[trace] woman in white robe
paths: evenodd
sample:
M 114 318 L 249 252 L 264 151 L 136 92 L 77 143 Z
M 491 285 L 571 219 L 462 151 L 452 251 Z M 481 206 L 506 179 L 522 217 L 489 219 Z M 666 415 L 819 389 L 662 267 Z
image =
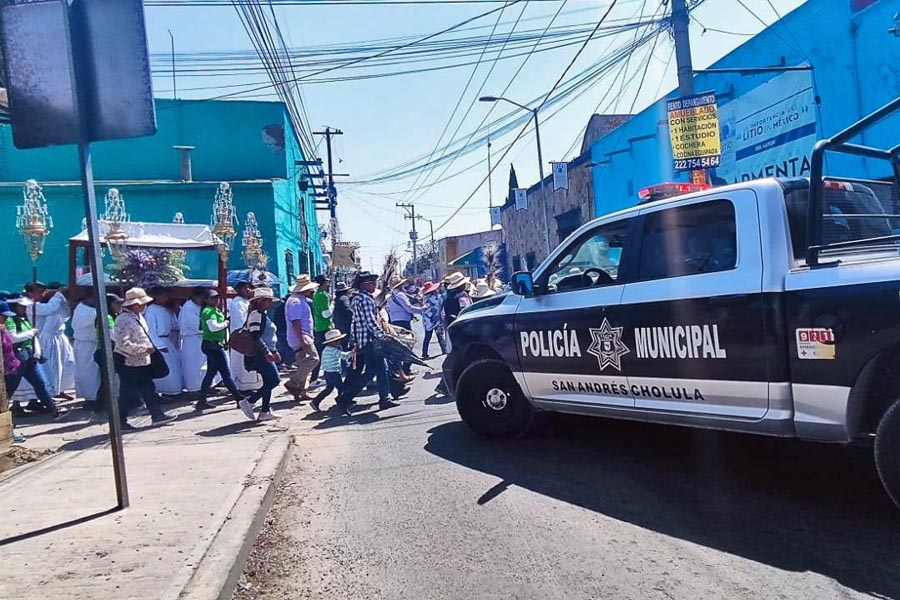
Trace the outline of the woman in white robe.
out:
M 151 340 L 156 347 L 162 352 L 169 370 L 169 375 L 164 378 L 153 380 L 158 393 L 169 396 L 176 396 L 182 393 L 183 381 L 180 351 L 175 342 L 173 335 L 176 323 L 175 315 L 166 305 L 168 298 L 168 294 L 165 289 L 160 287 L 151 289 L 150 294 L 154 299 L 154 303 L 147 306 L 144 313 Z
M 34 307 L 37 317 L 36 325 L 43 355 L 48 360 L 45 366 L 48 380 L 48 386 L 52 395 L 57 396 L 65 393 L 74 390 L 74 378 L 75 362 L 74 353 L 70 342 L 65 333 L 66 322 L 70 319 L 70 312 L 66 298 L 61 292 L 48 290 L 52 297 L 46 302 L 36 302 Z
M 229 327 L 231 333 L 243 327 L 249 313 L 249 297 L 253 292 L 251 286 L 245 282 L 241 282 L 235 287 L 238 295 L 229 301 Z M 237 388 L 241 391 L 255 390 L 261 387 L 262 381 L 258 373 L 254 371 L 248 371 L 244 366 L 244 355 L 234 350 L 230 350 L 230 369 Z
M 197 289 L 195 292 L 194 297 L 183 304 L 178 317 L 178 327 L 180 331 L 180 346 L 182 373 L 184 384 L 184 390 L 188 392 L 197 392 L 201 389 L 201 385 L 206 369 L 206 358 L 201 349 L 202 340 L 200 326 L 200 316 L 201 306 L 195 301 Z
M 75 371 L 74 380 L 76 396 L 80 397 L 89 402 L 96 401 L 98 388 L 100 380 L 100 368 L 94 360 L 94 355 L 97 349 L 97 310 L 84 300 L 78 304 L 73 312 L 72 321 L 74 344 Z

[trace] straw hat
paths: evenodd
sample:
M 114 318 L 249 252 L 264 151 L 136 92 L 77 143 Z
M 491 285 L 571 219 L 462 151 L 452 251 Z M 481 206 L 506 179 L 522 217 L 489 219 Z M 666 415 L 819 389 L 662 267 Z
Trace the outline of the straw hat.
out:
M 407 283 L 408 279 L 402 278 L 396 277 L 398 278 L 392 278 L 390 285 L 390 289 L 395 289 Z
M 346 334 L 342 334 L 339 330 L 335 329 L 331 329 L 326 332 L 324 340 L 326 344 L 329 343 L 340 340 L 346 337 Z
M 460 287 L 464 286 L 470 283 L 470 278 L 463 276 L 460 272 L 455 272 L 447 277 L 447 285 L 448 289 L 456 289 Z
M 261 287 L 254 289 L 252 300 L 267 299 L 274 299 L 274 291 L 270 288 Z
M 428 281 L 424 286 L 422 291 L 423 295 L 427 295 L 438 290 L 440 286 L 439 284 Z
M 496 292 L 490 288 L 485 280 L 478 280 L 475 286 L 475 290 L 473 296 L 476 299 L 482 299 L 490 297 L 496 295 Z
M 302 293 L 308 291 L 317 289 L 319 287 L 318 284 L 312 282 L 308 274 L 302 274 L 297 277 L 295 285 L 292 289 L 292 293 Z
M 146 292 L 143 288 L 135 287 L 127 290 L 123 304 L 123 307 L 128 307 L 137 304 L 145 305 L 151 303 L 153 300 Z

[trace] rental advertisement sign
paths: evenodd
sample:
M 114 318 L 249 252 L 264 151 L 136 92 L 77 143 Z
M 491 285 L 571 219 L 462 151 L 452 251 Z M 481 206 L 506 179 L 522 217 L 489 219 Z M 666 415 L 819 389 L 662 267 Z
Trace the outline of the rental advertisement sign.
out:
M 803 177 L 809 175 L 811 150 L 817 139 L 815 95 L 809 72 L 786 72 L 719 108 L 721 127 L 722 156 L 720 166 L 709 173 L 714 186 L 768 177 Z
M 715 167 L 720 164 L 721 149 L 716 95 L 714 91 L 668 100 L 667 103 L 667 117 L 675 171 L 682 171 Z

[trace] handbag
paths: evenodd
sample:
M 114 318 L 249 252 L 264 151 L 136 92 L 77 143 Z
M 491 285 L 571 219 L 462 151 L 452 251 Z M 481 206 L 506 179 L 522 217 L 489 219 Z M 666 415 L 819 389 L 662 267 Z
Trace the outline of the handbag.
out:
M 150 342 L 154 346 L 154 350 L 150 355 L 150 372 L 153 379 L 161 379 L 166 377 L 170 374 L 170 370 L 163 354 L 153 343 L 148 331 L 141 321 L 139 317 L 135 317 L 138 323 Z
M 236 351 L 244 356 L 251 357 L 256 355 L 256 344 L 249 331 L 246 327 L 241 327 L 232 333 L 230 337 L 230 345 L 231 349 Z

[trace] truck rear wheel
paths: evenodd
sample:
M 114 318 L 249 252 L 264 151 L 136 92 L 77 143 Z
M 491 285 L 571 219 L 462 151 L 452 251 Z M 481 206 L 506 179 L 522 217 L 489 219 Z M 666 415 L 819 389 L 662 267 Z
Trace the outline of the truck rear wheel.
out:
M 506 364 L 496 359 L 480 359 L 467 366 L 460 376 L 456 390 L 456 402 L 459 414 L 464 422 L 478 434 L 487 437 L 501 439 L 510 439 L 522 436 L 529 430 L 534 418 L 534 410 L 524 395 Z
M 900 508 L 900 399 L 891 406 L 883 416 L 877 429 L 874 450 L 876 464 L 879 475 L 885 489 L 895 504 Z

